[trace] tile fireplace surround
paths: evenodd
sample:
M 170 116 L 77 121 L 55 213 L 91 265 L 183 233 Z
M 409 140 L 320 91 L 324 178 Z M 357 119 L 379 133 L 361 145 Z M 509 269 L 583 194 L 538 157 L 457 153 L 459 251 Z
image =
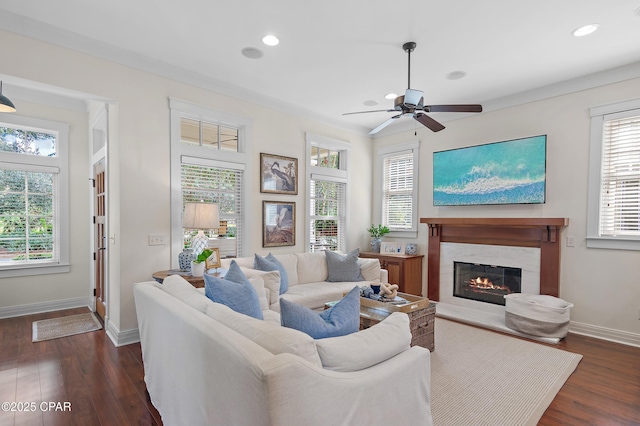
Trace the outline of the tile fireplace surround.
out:
M 428 298 L 439 303 L 437 309 L 438 316 L 449 318 L 496 330 L 529 337 L 509 329 L 504 324 L 504 307 L 480 302 L 465 303 L 468 301 L 460 299 L 459 303 L 449 303 L 458 299 L 448 294 L 452 287 L 452 274 L 445 270 L 441 272 L 441 262 L 448 263 L 452 247 L 475 247 L 470 245 L 487 245 L 483 251 L 499 255 L 503 249 L 515 248 L 512 252 L 533 253 L 529 260 L 533 259 L 536 264 L 527 267 L 537 275 L 530 282 L 535 285 L 535 289 L 530 286 L 523 288 L 522 292 L 538 293 L 550 295 L 558 297 L 559 291 L 560 251 L 561 242 L 560 231 L 569 223 L 567 218 L 421 218 L 420 222 L 429 225 L 428 240 Z M 536 338 L 551 343 L 557 343 L 559 339 Z M 480 305 L 480 309 L 472 303 Z

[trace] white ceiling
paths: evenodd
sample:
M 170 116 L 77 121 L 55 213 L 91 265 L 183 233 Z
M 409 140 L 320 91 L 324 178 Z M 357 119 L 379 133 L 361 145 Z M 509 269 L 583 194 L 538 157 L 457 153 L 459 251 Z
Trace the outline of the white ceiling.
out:
M 407 85 L 407 56 L 400 46 L 409 40 L 418 43 L 412 56 L 411 87 L 425 91 L 425 104 L 482 103 L 487 111 L 505 104 L 504 100 L 543 87 L 561 87 L 568 79 L 594 83 L 587 75 L 623 67 L 618 79 L 640 76 L 640 0 L 540 0 L 533 2 L 506 0 L 407 1 L 355 0 L 245 0 L 223 1 L 187 0 L 113 0 L 106 2 L 79 0 L 34 1 L 0 0 L 0 27 L 164 74 L 169 74 L 243 98 L 308 115 L 314 115 L 341 126 L 367 131 L 392 115 L 384 112 L 343 117 L 344 112 L 392 108 L 394 102 L 383 98 L 387 92 L 403 93 Z M 571 31 L 588 23 L 599 23 L 599 30 L 587 37 L 573 37 Z M 262 59 L 249 59 L 240 54 L 244 47 L 256 47 L 264 52 Z M 282 42 L 276 47 L 263 46 L 261 38 L 270 33 L 278 36 Z M 445 74 L 463 70 L 468 76 L 459 80 L 447 80 Z M 376 108 L 363 105 L 366 100 L 378 101 Z M 451 116 L 434 114 L 434 118 L 447 121 Z

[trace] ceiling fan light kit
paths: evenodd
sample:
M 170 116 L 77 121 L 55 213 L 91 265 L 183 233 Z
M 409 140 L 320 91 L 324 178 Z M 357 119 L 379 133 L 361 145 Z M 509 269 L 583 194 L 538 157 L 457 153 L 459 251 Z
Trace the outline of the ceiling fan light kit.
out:
M 393 121 L 406 115 L 410 115 L 417 121 L 434 132 L 442 131 L 446 127 L 425 113 L 436 112 L 460 112 L 477 113 L 482 112 L 482 106 L 478 104 L 436 105 L 424 105 L 424 92 L 411 88 L 410 80 L 411 74 L 411 54 L 417 46 L 415 42 L 408 42 L 403 44 L 402 48 L 408 54 L 408 81 L 407 88 L 404 95 L 397 96 L 394 101 L 394 108 L 389 110 L 384 110 L 362 111 L 342 114 L 346 115 L 377 112 L 388 112 L 401 113 L 391 117 L 370 131 L 369 134 L 372 135 L 378 132 L 393 122 Z

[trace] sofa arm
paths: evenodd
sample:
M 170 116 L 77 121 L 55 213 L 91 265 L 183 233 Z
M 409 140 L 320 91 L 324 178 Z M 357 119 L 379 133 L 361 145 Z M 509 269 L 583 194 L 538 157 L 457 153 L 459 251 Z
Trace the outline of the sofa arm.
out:
M 269 394 L 269 408 L 272 424 L 277 425 L 348 425 L 359 424 L 387 426 L 393 424 L 433 425 L 430 407 L 430 354 L 427 349 L 415 346 L 384 362 L 362 370 L 353 372 L 336 372 L 316 367 L 291 354 L 279 354 L 262 365 Z

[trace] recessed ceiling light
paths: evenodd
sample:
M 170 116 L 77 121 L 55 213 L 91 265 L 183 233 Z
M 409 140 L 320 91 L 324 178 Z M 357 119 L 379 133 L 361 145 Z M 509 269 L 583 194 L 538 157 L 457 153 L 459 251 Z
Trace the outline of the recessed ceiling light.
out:
M 450 80 L 456 80 L 464 78 L 467 75 L 466 72 L 462 71 L 454 71 L 449 73 L 445 75 L 445 77 Z
M 399 96 L 395 93 L 390 93 L 385 95 L 385 99 L 389 99 L 390 100 L 394 99 Z
M 366 106 L 374 106 L 378 105 L 378 101 L 374 100 L 367 100 L 362 103 Z
M 274 46 L 278 45 L 280 41 L 279 41 L 278 37 L 277 37 L 273 35 L 267 35 L 262 38 L 262 42 L 266 45 L 270 46 Z
M 599 25 L 594 23 L 595 24 L 590 24 L 582 26 L 572 31 L 572 35 L 579 37 L 588 35 L 594 32 L 598 29 Z
M 245 57 L 253 59 L 258 59 L 262 57 L 264 53 L 260 50 L 256 48 L 252 47 L 246 47 L 241 50 L 241 52 Z

